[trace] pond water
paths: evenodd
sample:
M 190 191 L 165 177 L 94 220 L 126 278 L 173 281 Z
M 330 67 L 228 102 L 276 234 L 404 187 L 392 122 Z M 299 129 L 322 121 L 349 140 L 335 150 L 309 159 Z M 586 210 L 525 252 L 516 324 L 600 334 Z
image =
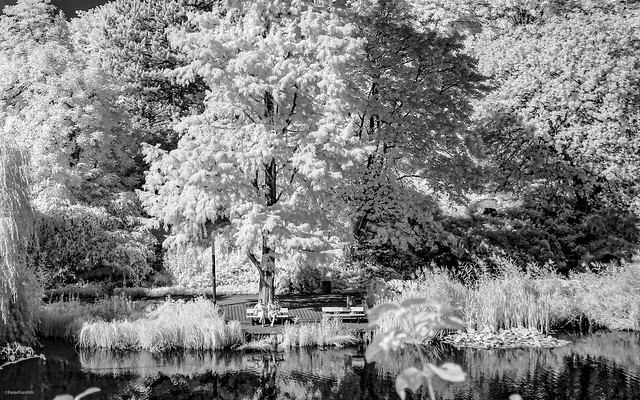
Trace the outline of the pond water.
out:
M 198 354 L 184 353 L 161 355 L 144 352 L 116 354 L 105 351 L 79 352 L 72 346 L 61 342 L 45 341 L 43 352 L 47 360 L 30 360 L 0 369 L 0 399 L 52 399 L 58 394 L 70 393 L 75 395 L 90 387 L 100 387 L 102 391 L 85 399 L 397 399 L 394 388 L 394 378 L 398 371 L 414 359 L 410 354 L 384 364 L 364 364 L 363 349 L 298 349 L 276 353 L 256 353 L 222 352 Z M 457 350 L 447 346 L 436 348 L 429 357 L 437 364 L 446 360 L 458 363 L 469 375 L 464 383 L 434 382 L 437 399 L 507 399 L 510 393 L 520 393 L 524 399 L 640 399 L 640 334 L 618 332 L 562 337 L 573 342 L 569 346 L 553 349 L 485 350 Z M 428 399 L 425 390 L 407 397 L 413 399 Z

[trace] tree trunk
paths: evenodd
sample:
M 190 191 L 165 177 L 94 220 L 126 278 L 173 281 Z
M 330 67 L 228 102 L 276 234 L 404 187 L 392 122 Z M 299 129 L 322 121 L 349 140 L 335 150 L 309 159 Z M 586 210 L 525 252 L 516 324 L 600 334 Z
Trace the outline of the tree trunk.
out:
M 259 299 L 263 301 L 263 304 L 267 304 L 273 301 L 275 297 L 274 275 L 272 271 L 260 270 L 259 295 Z
M 260 275 L 259 298 L 262 299 L 264 304 L 267 304 L 275 299 L 275 286 L 274 282 L 275 274 L 275 257 L 272 251 L 267 244 L 267 237 L 263 235 L 262 255 L 262 259 L 260 271 Z
M 263 232 L 262 257 L 260 265 L 260 285 L 259 289 L 260 297 L 265 304 L 272 301 L 275 297 L 275 286 L 274 282 L 275 274 L 275 257 L 274 250 L 268 244 L 268 236 L 271 232 Z M 271 207 L 277 203 L 276 181 L 277 177 L 277 173 L 275 159 L 272 159 L 270 163 L 264 165 L 265 169 L 265 180 L 267 207 Z

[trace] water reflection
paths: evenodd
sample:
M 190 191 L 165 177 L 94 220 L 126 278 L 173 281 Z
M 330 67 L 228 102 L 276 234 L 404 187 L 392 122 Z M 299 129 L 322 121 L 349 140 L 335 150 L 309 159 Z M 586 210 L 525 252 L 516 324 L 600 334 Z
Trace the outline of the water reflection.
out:
M 365 378 L 369 376 L 369 381 L 377 380 L 375 366 L 365 364 L 362 354 L 356 349 L 329 349 L 325 350 L 305 349 L 294 349 L 281 353 L 264 353 L 242 354 L 229 352 L 219 353 L 181 353 L 162 355 L 145 352 L 140 353 L 116 354 L 104 351 L 84 352 L 79 355 L 82 370 L 86 373 L 113 377 L 136 376 L 135 382 L 124 395 L 139 398 L 193 398 L 194 394 L 207 393 L 207 398 L 232 399 L 344 399 L 393 398 L 392 387 L 385 387 L 385 396 L 378 396 L 383 392 L 372 393 Z
M 469 374 L 469 379 L 464 383 L 452 385 L 439 383 L 436 390 L 440 399 L 506 399 L 512 393 L 519 393 L 526 399 L 640 399 L 640 334 L 634 333 L 615 332 L 580 336 L 576 335 L 564 338 L 572 341 L 572 345 L 555 349 L 479 350 L 451 351 L 446 357 L 462 365 L 464 370 Z
M 399 370 L 413 359 L 410 354 L 382 365 L 365 364 L 360 349 L 334 349 L 322 350 L 298 349 L 280 353 L 264 353 L 244 354 L 231 352 L 154 354 L 147 352 L 116 354 L 105 351 L 77 352 L 73 347 L 55 342 L 47 342 L 45 352 L 48 361 L 32 360 L 0 370 L 0 399 L 52 399 L 56 394 L 67 393 L 77 394 L 91 385 L 104 389 L 101 394 L 89 397 L 95 399 L 323 399 L 397 399 L 394 389 L 394 377 Z M 573 345 L 557 349 L 471 350 L 461 351 L 445 346 L 429 356 L 436 363 L 448 360 L 459 363 L 469 375 L 465 383 L 451 384 L 440 381 L 434 383 L 438 399 L 506 399 L 510 393 L 519 393 L 526 399 L 638 399 L 640 391 L 640 335 L 636 333 L 608 333 L 569 337 Z M 7 395 L 5 390 L 33 391 L 32 395 Z M 421 391 L 408 397 L 414 399 L 427 399 L 427 393 Z

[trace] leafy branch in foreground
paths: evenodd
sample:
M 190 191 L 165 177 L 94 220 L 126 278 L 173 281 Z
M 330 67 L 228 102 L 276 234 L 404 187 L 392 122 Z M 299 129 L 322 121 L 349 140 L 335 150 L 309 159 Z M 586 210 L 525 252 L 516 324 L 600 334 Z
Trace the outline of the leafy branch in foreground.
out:
M 378 334 L 367 348 L 365 355 L 367 362 L 384 361 L 388 359 L 391 353 L 403 348 L 408 344 L 421 345 L 426 340 L 432 337 L 439 331 L 447 329 L 464 330 L 464 322 L 452 314 L 459 308 L 446 305 L 442 305 L 424 298 L 414 298 L 406 300 L 399 304 L 391 303 L 381 304 L 370 310 L 368 316 L 371 326 L 376 325 L 378 321 L 390 315 L 398 324 L 399 328 L 386 331 Z M 422 353 L 418 352 L 423 368 L 409 367 L 396 377 L 396 390 L 401 399 L 405 400 L 406 396 L 405 388 L 415 391 L 422 385 L 426 383 L 431 400 L 435 400 L 432 382 L 434 375 L 451 382 L 463 382 L 466 375 L 458 364 L 446 362 L 439 366 L 427 362 Z M 416 314 L 414 307 L 420 310 Z
M 74 397 L 74 396 L 67 394 L 59 395 L 54 398 L 54 400 L 78 400 L 94 393 L 102 391 L 99 388 L 95 387 L 91 387 L 83 392 Z

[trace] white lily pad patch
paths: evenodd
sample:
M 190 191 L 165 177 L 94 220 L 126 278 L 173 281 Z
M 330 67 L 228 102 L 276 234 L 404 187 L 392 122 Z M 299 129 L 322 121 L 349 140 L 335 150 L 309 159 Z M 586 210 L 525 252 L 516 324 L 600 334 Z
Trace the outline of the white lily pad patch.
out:
M 560 347 L 572 343 L 569 341 L 558 339 L 540 332 L 534 329 L 529 329 L 520 327 L 507 330 L 502 330 L 495 332 L 487 328 L 480 330 L 469 329 L 465 332 L 459 331 L 455 334 L 449 335 L 443 338 L 443 342 L 450 344 L 458 348 L 479 348 L 484 349 L 507 348 L 527 348 L 531 347 L 542 348 L 547 348 Z

